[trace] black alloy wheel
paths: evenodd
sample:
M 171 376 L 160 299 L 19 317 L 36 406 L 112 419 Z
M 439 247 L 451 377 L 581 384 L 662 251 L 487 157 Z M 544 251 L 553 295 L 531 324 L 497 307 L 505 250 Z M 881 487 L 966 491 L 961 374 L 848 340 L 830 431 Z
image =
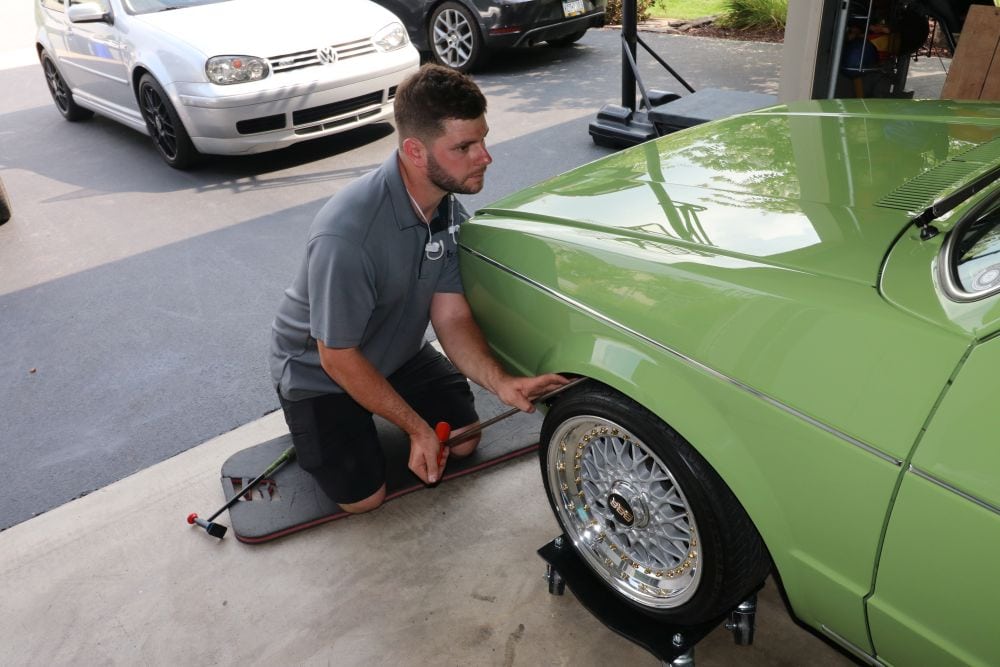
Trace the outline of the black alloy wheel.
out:
M 62 116 L 67 120 L 73 122 L 93 117 L 93 112 L 76 104 L 70 89 L 61 75 L 52 58 L 43 50 L 39 55 L 50 93 L 54 102 Z
M 433 59 L 439 64 L 461 72 L 469 72 L 484 60 L 485 52 L 483 41 L 478 22 L 466 7 L 460 3 L 449 1 L 442 4 L 434 11 L 429 23 L 429 39 Z
M 603 385 L 585 383 L 557 400 L 544 419 L 541 435 L 540 463 L 547 497 L 561 527 L 583 560 L 604 584 L 628 604 L 650 616 L 693 624 L 712 620 L 730 611 L 764 581 L 772 564 L 759 533 L 728 486 L 689 443 L 660 419 L 634 401 Z
M 184 169 L 194 164 L 198 156 L 189 136 L 169 99 L 163 89 L 150 74 L 143 74 L 139 84 L 139 106 L 148 131 L 158 152 L 167 164 L 176 169 Z

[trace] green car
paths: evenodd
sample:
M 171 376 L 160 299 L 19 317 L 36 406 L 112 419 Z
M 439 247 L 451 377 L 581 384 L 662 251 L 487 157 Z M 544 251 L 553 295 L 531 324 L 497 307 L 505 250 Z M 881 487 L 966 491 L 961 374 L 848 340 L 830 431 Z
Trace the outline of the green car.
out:
M 561 372 L 590 379 L 554 401 L 544 419 L 540 454 L 542 477 L 555 515 L 579 555 L 611 590 L 637 609 L 675 623 L 700 623 L 726 613 L 773 571 L 798 618 L 865 662 L 894 665 L 1000 665 L 997 607 L 1000 589 L 1000 408 L 1000 240 L 1000 105 L 974 102 L 891 100 L 823 100 L 775 107 L 710 123 L 625 150 L 512 195 L 480 211 L 462 231 L 462 270 L 468 298 L 493 350 L 510 368 L 523 373 Z

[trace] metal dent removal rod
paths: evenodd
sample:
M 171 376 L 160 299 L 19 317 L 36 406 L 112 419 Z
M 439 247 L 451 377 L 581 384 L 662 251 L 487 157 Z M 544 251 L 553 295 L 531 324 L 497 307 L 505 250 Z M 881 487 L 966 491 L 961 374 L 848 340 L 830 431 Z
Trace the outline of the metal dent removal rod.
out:
M 231 498 L 220 508 L 206 520 L 198 517 L 197 512 L 187 516 L 187 523 L 191 525 L 197 525 L 205 529 L 208 534 L 219 539 L 223 538 L 227 530 L 225 525 L 212 522 L 215 518 L 238 502 L 241 497 L 249 493 L 262 481 L 273 474 L 287 463 L 295 458 L 294 446 L 290 446 L 258 476 Z

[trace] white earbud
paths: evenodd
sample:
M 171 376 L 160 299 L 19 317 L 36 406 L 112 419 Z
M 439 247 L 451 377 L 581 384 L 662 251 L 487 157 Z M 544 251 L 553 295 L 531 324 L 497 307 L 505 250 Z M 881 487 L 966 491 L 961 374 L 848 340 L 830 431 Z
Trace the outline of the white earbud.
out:
M 441 248 L 441 242 L 437 241 L 430 241 L 425 246 L 425 252 L 432 253 L 437 253 Z

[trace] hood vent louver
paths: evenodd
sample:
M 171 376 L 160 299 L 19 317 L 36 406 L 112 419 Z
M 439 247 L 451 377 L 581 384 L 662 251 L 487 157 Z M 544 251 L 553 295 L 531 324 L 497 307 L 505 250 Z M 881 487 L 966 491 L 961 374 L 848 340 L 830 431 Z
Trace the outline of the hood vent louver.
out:
M 876 206 L 904 211 L 915 214 L 927 209 L 971 179 L 1000 163 L 1000 138 L 970 148 L 964 152 L 938 164 L 908 181 L 878 201 Z

